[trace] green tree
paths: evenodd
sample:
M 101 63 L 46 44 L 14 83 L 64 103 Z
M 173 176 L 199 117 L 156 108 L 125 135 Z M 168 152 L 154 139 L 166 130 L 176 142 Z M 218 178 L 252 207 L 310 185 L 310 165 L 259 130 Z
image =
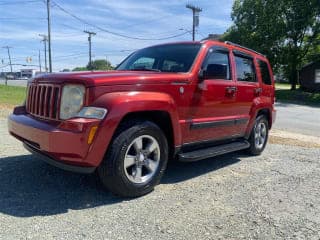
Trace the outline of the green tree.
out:
M 308 54 L 306 58 L 306 62 L 311 62 L 320 61 L 320 34 L 318 34 L 318 35 L 314 41 L 313 42 L 312 46 L 310 48 L 310 54 Z
M 231 17 L 235 24 L 224 33 L 224 40 L 233 41 L 261 52 L 269 58 L 276 71 L 282 70 L 290 81 L 292 89 L 296 89 L 297 79 L 297 71 L 304 63 L 315 46 L 315 42 L 320 31 L 320 5 L 319 0 L 236 0 L 234 3 Z
M 77 67 L 72 70 L 73 71 L 88 71 L 87 67 Z
M 92 62 L 91 67 L 89 63 L 87 66 L 87 69 L 96 70 L 112 70 L 114 69 L 109 61 L 102 59 L 97 59 Z
M 101 59 L 97 59 L 99 60 L 94 60 L 90 66 L 89 62 L 86 67 L 77 67 L 72 70 L 73 71 L 81 71 L 98 70 L 113 70 L 114 68 L 109 61 Z

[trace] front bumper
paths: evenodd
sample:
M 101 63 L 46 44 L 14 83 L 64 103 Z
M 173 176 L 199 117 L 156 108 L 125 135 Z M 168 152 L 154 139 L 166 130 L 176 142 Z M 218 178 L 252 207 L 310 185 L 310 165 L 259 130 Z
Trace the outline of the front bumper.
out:
M 92 173 L 95 171 L 96 167 L 86 167 L 78 166 L 67 164 L 61 161 L 58 161 L 46 155 L 42 152 L 25 143 L 24 142 L 24 147 L 35 156 L 40 159 L 48 163 L 49 164 L 64 170 L 81 173 L 88 174 Z
M 20 107 L 20 111 L 16 111 L 8 117 L 8 127 L 9 133 L 24 143 L 25 147 L 31 152 L 42 156 L 40 157 L 51 164 L 64 169 L 78 172 L 87 173 L 93 172 L 100 162 L 103 157 L 101 151 L 95 151 L 95 142 L 97 142 L 97 135 L 90 145 L 87 141 L 92 127 L 96 126 L 100 127 L 100 120 L 94 119 L 76 119 L 62 122 L 51 122 L 37 119 L 27 113 Z

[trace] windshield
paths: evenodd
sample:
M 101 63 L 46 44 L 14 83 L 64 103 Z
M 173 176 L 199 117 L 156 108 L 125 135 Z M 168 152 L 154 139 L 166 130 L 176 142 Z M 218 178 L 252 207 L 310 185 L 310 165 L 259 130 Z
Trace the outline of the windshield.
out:
M 163 45 L 146 48 L 133 53 L 120 64 L 117 68 L 117 70 L 142 71 L 170 72 L 188 72 L 190 69 L 199 51 L 201 44 L 197 43 L 193 44 L 177 44 Z

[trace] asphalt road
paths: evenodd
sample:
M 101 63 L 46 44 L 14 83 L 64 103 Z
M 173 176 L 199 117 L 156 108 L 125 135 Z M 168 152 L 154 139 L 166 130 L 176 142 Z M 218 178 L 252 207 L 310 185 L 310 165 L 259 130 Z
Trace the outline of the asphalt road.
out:
M 290 131 L 290 132 L 299 133 L 307 135 L 320 137 L 320 107 L 315 107 L 307 106 L 292 104 L 281 103 L 277 103 L 276 106 L 277 112 L 277 116 L 274 128 L 281 130 Z

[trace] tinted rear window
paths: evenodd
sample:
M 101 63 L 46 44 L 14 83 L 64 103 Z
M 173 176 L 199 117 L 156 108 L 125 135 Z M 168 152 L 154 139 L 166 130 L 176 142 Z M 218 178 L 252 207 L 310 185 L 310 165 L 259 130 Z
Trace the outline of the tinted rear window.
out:
M 258 60 L 258 62 L 260 70 L 263 83 L 268 85 L 272 85 L 271 77 L 270 72 L 268 66 L 269 65 L 265 62 L 261 60 Z

